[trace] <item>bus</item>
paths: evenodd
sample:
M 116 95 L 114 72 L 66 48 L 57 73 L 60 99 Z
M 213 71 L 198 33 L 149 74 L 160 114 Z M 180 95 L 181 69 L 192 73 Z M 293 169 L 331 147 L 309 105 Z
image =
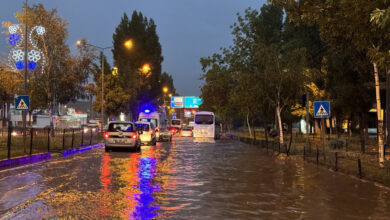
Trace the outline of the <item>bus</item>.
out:
M 196 138 L 210 138 L 219 139 L 220 137 L 220 130 L 221 130 L 219 118 L 212 112 L 202 111 L 195 113 L 194 118 L 193 137 Z

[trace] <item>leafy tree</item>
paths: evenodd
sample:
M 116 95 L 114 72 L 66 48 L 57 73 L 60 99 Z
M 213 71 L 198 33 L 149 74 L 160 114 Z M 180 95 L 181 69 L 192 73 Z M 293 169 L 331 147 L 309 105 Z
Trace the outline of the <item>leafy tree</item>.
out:
M 113 117 L 118 116 L 122 112 L 126 112 L 128 103 L 130 98 L 130 94 L 126 93 L 120 85 L 120 80 L 118 76 L 112 74 L 112 70 L 106 58 L 103 53 L 100 53 L 100 57 L 97 62 L 93 64 L 92 71 L 93 79 L 96 85 L 94 88 L 91 88 L 92 92 L 95 96 L 97 100 L 93 103 L 93 107 L 96 112 L 101 112 L 102 88 L 101 82 L 102 78 L 101 61 L 103 55 L 104 69 L 104 111 L 106 116 Z
M 331 46 L 341 51 L 352 46 L 365 54 L 367 58 L 372 64 L 373 70 L 366 72 L 373 72 L 376 90 L 376 98 L 378 122 L 378 135 L 379 163 L 382 167 L 384 163 L 383 134 L 383 119 L 381 115 L 380 91 L 379 82 L 379 69 L 378 64 L 383 64 L 383 52 L 387 52 L 389 48 L 389 43 L 386 37 L 387 32 L 379 27 L 375 26 L 370 23 L 370 15 L 376 8 L 386 8 L 386 2 L 381 0 L 371 1 L 360 0 L 355 2 L 351 8 L 351 2 L 347 0 L 333 1 L 328 1 L 316 0 L 312 1 L 304 0 L 295 1 L 285 0 L 274 0 L 273 2 L 280 4 L 286 11 L 288 17 L 296 23 L 317 24 L 319 28 L 322 38 Z
M 55 103 L 61 103 L 65 104 L 70 101 L 83 96 L 84 92 L 84 85 L 87 81 L 88 75 L 88 71 L 83 71 L 83 67 L 77 58 L 71 57 L 69 48 L 66 42 L 68 34 L 67 28 L 68 22 L 57 15 L 57 9 L 47 10 L 41 3 L 27 8 L 28 12 L 28 26 L 31 27 L 35 25 L 39 25 L 44 26 L 46 30 L 44 40 L 38 42 L 38 46 L 42 49 L 46 59 L 46 64 L 43 74 L 38 70 L 31 71 L 29 75 L 29 92 L 32 100 L 31 105 L 32 109 L 42 108 L 44 109 L 48 108 L 50 113 L 51 123 L 50 123 L 53 128 L 53 122 L 52 118 L 53 108 Z M 24 11 L 16 13 L 15 16 L 23 26 L 26 21 Z
M 157 100 L 162 96 L 161 88 L 161 64 L 163 60 L 160 42 L 156 30 L 156 26 L 153 19 L 149 19 L 143 16 L 141 12 L 134 11 L 130 21 L 125 13 L 117 27 L 113 36 L 113 42 L 114 46 L 113 50 L 115 66 L 119 68 L 118 77 L 119 77 L 121 86 L 126 93 L 130 94 L 130 100 L 128 103 L 128 108 L 135 116 L 139 111 L 139 106 L 144 103 L 157 104 Z M 133 41 L 133 46 L 130 50 L 124 46 L 124 43 L 129 40 Z M 145 72 L 142 68 L 146 63 L 150 66 L 150 71 Z

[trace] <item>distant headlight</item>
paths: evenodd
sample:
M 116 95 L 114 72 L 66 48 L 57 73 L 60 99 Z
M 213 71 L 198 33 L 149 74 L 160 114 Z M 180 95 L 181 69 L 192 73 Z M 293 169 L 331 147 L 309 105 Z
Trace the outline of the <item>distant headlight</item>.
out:
M 88 132 L 88 128 L 84 128 L 83 132 L 84 130 L 84 133 L 86 133 Z
M 92 131 L 95 132 L 96 132 L 96 128 L 93 128 Z
M 16 131 L 14 131 L 10 134 L 13 136 L 17 136 L 18 135 Z

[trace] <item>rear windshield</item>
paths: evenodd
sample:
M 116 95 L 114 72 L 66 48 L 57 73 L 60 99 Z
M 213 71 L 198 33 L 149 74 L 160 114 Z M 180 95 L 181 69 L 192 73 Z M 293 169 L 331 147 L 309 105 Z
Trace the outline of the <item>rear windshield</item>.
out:
M 193 130 L 189 127 L 186 127 L 182 129 L 185 131 L 189 131 Z
M 172 120 L 172 125 L 180 125 L 180 120 Z
M 213 115 L 196 115 L 195 118 L 195 123 L 198 124 L 212 124 L 214 123 L 213 119 Z
M 157 127 L 158 120 L 153 118 L 149 118 L 149 119 L 144 118 L 139 120 L 145 122 L 149 122 L 153 124 L 154 124 L 155 127 Z
M 108 129 L 109 132 L 120 132 L 118 131 L 127 132 L 133 132 L 134 130 L 133 124 L 129 123 L 110 123 Z
M 140 123 L 141 124 L 137 124 L 138 128 L 142 129 L 144 131 L 149 131 L 149 129 L 150 129 L 148 124 L 144 124 Z

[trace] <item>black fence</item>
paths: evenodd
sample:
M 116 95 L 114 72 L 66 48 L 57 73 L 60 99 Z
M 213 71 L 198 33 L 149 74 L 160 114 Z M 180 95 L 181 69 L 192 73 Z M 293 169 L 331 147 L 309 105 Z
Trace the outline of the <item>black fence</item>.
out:
M 282 147 L 278 141 L 272 140 L 268 141 L 262 140 L 255 140 L 251 138 L 244 137 L 232 136 L 232 138 L 250 144 L 255 145 L 263 149 L 267 153 L 271 155 L 278 155 L 283 154 L 287 156 L 292 155 L 302 159 L 303 161 L 326 167 L 330 169 L 352 175 L 361 178 L 378 182 L 387 186 L 390 186 L 390 168 L 389 161 L 386 160 L 385 167 L 379 167 L 378 156 L 376 153 L 364 153 L 350 150 L 351 145 L 345 144 L 344 148 L 332 148 L 331 145 L 323 145 L 325 144 L 311 141 L 310 147 L 303 143 L 298 144 L 294 143 L 288 147 L 288 143 Z
M 95 144 L 103 141 L 103 137 L 99 131 L 92 129 L 56 129 L 52 130 L 49 128 L 30 128 L 26 130 L 26 136 L 23 135 L 23 130 L 20 128 L 8 128 L 1 129 L 0 136 L 0 160 L 13 158 L 21 156 L 37 154 L 37 153 L 54 152 L 63 152 L 64 150 L 76 148 L 82 146 Z

